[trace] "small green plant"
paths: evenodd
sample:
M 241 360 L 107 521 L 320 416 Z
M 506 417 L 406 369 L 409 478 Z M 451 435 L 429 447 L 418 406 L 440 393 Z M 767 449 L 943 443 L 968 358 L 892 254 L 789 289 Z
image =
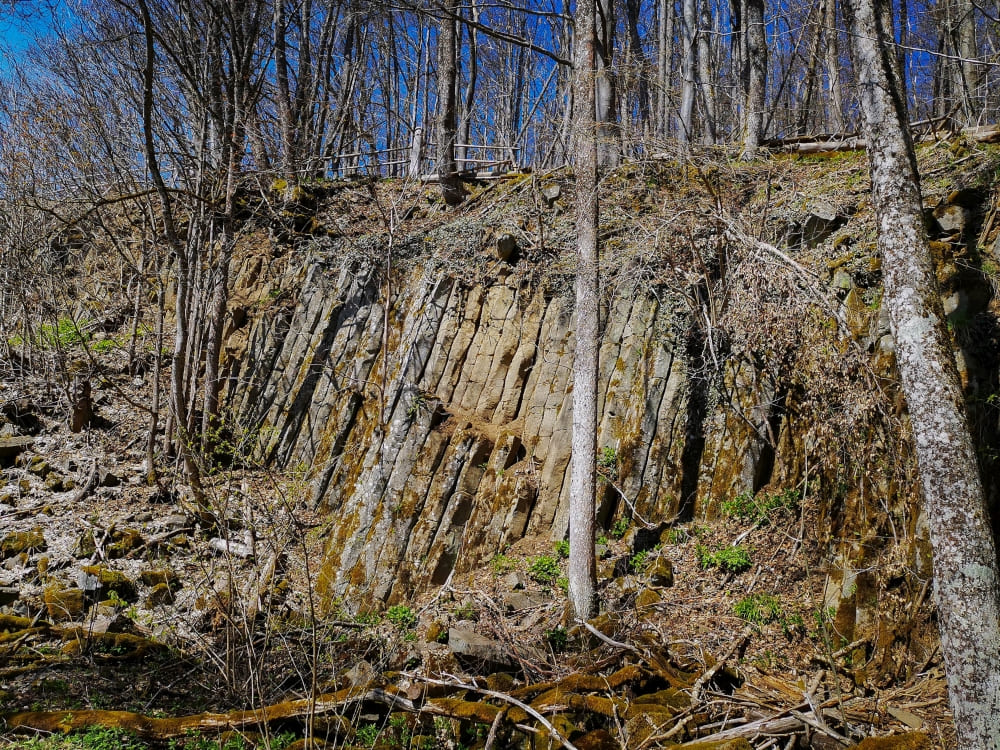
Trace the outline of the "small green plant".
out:
M 816 628 L 815 632 L 817 635 L 825 633 L 831 626 L 836 616 L 836 607 L 818 608 L 812 613 Z
M 614 523 L 611 529 L 610 533 L 613 538 L 619 540 L 623 538 L 627 532 L 630 525 L 629 519 L 621 518 Z
M 699 543 L 696 547 L 696 557 L 700 566 L 704 569 L 715 567 L 726 572 L 735 574 L 747 570 L 752 564 L 750 553 L 745 545 L 737 545 L 710 552 L 707 547 Z
M 752 518 L 756 513 L 756 507 L 753 494 L 749 491 L 745 491 L 733 498 L 721 501 L 721 510 L 724 516 L 742 519 Z
M 380 731 L 377 725 L 371 724 L 367 724 L 356 729 L 356 738 L 358 743 L 363 746 L 369 747 L 373 747 L 378 739 Z
M 609 545 L 609 541 L 607 536 L 602 535 L 598 537 L 596 542 L 597 544 L 605 547 Z
M 395 737 L 399 747 L 406 748 L 410 743 L 412 733 L 406 717 L 399 714 L 390 715 L 389 726 Z
M 502 575 L 515 569 L 517 564 L 515 558 L 502 553 L 497 553 L 493 558 L 490 564 L 493 572 L 497 575 Z
M 667 532 L 667 542 L 672 545 L 678 545 L 687 542 L 690 538 L 690 532 L 685 528 L 678 527 L 676 528 L 670 528 Z
M 743 545 L 730 546 L 717 551 L 714 555 L 714 564 L 722 570 L 733 573 L 739 573 L 749 568 L 752 562 L 749 550 Z
M 612 481 L 618 480 L 618 457 L 617 450 L 610 446 L 605 446 L 602 450 L 597 459 L 597 465 L 599 473 Z
M 629 568 L 632 573 L 641 573 L 645 570 L 649 563 L 649 550 L 644 550 L 634 554 L 629 560 Z
M 556 580 L 556 586 L 560 589 L 565 593 L 568 593 L 569 583 L 568 577 L 560 575 Z
M 453 611 L 456 619 L 461 620 L 478 620 L 479 614 L 478 610 L 472 601 L 467 601 Z
M 773 516 L 796 509 L 800 500 L 800 491 L 793 488 L 787 488 L 778 492 L 753 494 L 749 492 L 744 492 L 729 500 L 724 500 L 721 504 L 722 513 L 727 516 L 750 522 L 757 525 L 767 525 Z
M 568 540 L 560 540 L 555 543 L 554 547 L 555 551 L 559 557 L 565 559 L 569 557 L 570 546 Z
M 412 421 L 417 417 L 420 412 L 426 405 L 426 396 L 421 392 L 417 392 L 413 397 L 406 414 L 408 420 Z
M 553 556 L 544 555 L 533 559 L 529 567 L 528 572 L 529 576 L 538 583 L 545 584 L 553 584 L 560 574 L 559 564 Z
M 553 629 L 545 631 L 545 637 L 553 652 L 560 653 L 566 650 L 568 639 L 568 635 L 566 629 L 562 627 L 557 627 Z
M 784 614 L 779 599 L 774 596 L 766 594 L 750 594 L 736 603 L 734 607 L 734 613 L 743 620 L 756 625 L 762 625 L 783 620 Z
M 396 605 L 389 608 L 386 612 L 386 619 L 398 628 L 402 630 L 407 630 L 412 628 L 417 624 L 417 619 L 416 615 L 410 607 L 405 605 Z
M 381 618 L 377 612 L 365 612 L 359 614 L 354 617 L 355 622 L 361 625 L 370 626 L 375 626 L 380 622 Z
M 70 735 L 65 745 L 53 745 L 52 747 L 78 748 L 82 750 L 141 750 L 146 748 L 146 744 L 142 742 L 132 733 L 120 728 L 99 727 L 95 726 L 89 728 L 83 732 Z
M 39 327 L 38 336 L 39 343 L 44 347 L 64 347 L 74 345 L 86 340 L 87 335 L 73 318 L 61 318 L 54 324 L 43 324 Z
M 805 624 L 802 615 L 798 613 L 793 614 L 782 618 L 781 622 L 783 631 L 787 637 L 791 638 L 795 632 L 805 633 Z
M 117 591 L 112 590 L 108 594 L 107 603 L 114 607 L 121 609 L 124 609 L 129 606 L 127 601 L 123 600 Z
M 101 353 L 106 353 L 112 351 L 120 346 L 114 338 L 106 338 L 95 342 L 91 348 L 94 352 Z

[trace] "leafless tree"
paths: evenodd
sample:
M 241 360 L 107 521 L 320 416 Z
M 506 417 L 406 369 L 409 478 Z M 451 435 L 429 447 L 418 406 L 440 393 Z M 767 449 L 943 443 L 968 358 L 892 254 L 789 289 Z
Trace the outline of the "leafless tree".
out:
M 599 300 L 598 227 L 599 223 L 597 123 L 595 119 L 598 66 L 596 48 L 595 0 L 578 3 L 575 20 L 576 44 L 574 87 L 574 141 L 577 156 L 575 164 L 577 266 L 576 285 L 572 447 L 570 502 L 570 519 L 569 598 L 576 618 L 588 619 L 596 613 L 596 565 L 594 552 L 596 495 L 597 382 L 599 345 Z
M 863 114 L 871 172 L 873 201 L 879 226 L 878 239 L 884 270 L 885 299 L 896 344 L 896 356 L 909 414 L 933 552 L 935 595 L 951 705 L 954 712 L 959 750 L 985 750 L 1000 746 L 1000 724 L 996 720 L 1000 702 L 1000 584 L 995 546 L 975 452 L 963 404 L 963 397 L 949 334 L 945 326 L 934 266 L 924 227 L 920 185 L 898 70 L 891 53 L 892 29 L 885 22 L 887 0 L 847 0 L 845 8 L 851 34 L 859 101 Z

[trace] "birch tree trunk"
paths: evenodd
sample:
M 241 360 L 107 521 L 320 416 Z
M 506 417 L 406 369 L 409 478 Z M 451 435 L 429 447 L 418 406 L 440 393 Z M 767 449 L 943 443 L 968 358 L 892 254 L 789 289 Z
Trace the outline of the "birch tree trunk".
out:
M 596 487 L 597 392 L 599 311 L 598 242 L 599 206 L 597 188 L 598 160 L 596 110 L 595 0 L 584 0 L 577 5 L 575 21 L 574 129 L 576 192 L 576 214 L 577 252 L 575 349 L 573 371 L 573 409 L 570 511 L 569 599 L 575 618 L 588 619 L 596 613 L 596 563 L 594 551 L 594 534 Z
M 895 340 L 897 361 L 909 412 L 933 554 L 935 598 L 950 697 L 956 725 L 959 750 L 983 750 L 1000 748 L 1000 603 L 996 551 L 951 344 L 943 319 L 932 260 L 924 230 L 918 174 L 890 38 L 878 0 L 847 0 L 845 7 L 853 48 L 858 97 L 864 119 L 884 276 L 885 299 Z

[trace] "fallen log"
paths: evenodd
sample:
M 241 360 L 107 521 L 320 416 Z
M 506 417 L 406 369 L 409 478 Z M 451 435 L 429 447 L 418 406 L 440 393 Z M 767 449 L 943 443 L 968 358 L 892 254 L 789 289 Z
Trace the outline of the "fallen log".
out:
M 480 715 L 468 712 L 469 701 L 441 699 L 418 703 L 382 688 L 353 687 L 333 693 L 320 695 L 314 700 L 298 699 L 250 710 L 239 710 L 226 713 L 204 713 L 168 718 L 155 717 L 127 711 L 93 710 L 27 711 L 0 713 L 0 724 L 8 731 L 18 732 L 67 733 L 97 727 L 126 730 L 147 741 L 165 742 L 194 733 L 255 730 L 267 725 L 294 720 L 308 721 L 316 717 L 343 715 L 347 709 L 360 703 L 378 703 L 390 710 L 429 714 L 462 721 L 472 721 L 490 726 L 503 711 L 488 704 L 477 704 L 489 709 Z M 547 720 L 531 707 L 503 694 L 461 684 L 462 689 L 474 690 L 522 708 L 537 720 L 551 736 L 570 750 L 576 750 Z M 459 684 L 420 678 L 426 682 L 459 687 Z M 525 727 L 525 731 L 538 731 Z
M 227 713 L 203 713 L 171 718 L 161 718 L 125 711 L 101 710 L 28 711 L 1 713 L 0 718 L 6 730 L 67 733 L 92 727 L 119 728 L 132 732 L 143 739 L 154 741 L 168 741 L 193 732 L 248 730 L 276 722 L 340 713 L 349 706 L 362 702 L 380 703 L 396 709 L 414 712 L 418 710 L 412 701 L 382 689 L 349 688 L 330 694 L 319 695 L 315 700 L 299 699 L 250 710 L 240 710 Z

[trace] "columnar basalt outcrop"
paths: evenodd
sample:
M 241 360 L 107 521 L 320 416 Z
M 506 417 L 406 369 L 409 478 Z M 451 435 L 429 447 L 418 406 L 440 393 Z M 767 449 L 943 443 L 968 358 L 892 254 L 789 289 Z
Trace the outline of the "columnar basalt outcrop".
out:
M 516 270 L 506 270 L 488 283 L 465 283 L 443 268 L 415 265 L 387 280 L 374 263 L 337 264 L 318 251 L 302 265 L 297 301 L 260 317 L 235 376 L 243 400 L 234 406 L 247 430 L 256 436 L 259 457 L 287 466 L 308 467 L 314 501 L 335 518 L 323 570 L 323 586 L 331 598 L 363 593 L 372 601 L 397 602 L 486 560 L 527 534 L 561 539 L 567 531 L 572 388 L 573 314 L 571 298 Z M 702 362 L 689 356 L 687 309 L 678 295 L 642 293 L 615 298 L 608 307 L 601 351 L 601 464 L 606 476 L 598 514 L 605 526 L 623 514 L 655 523 L 704 512 L 713 499 L 758 489 L 784 468 L 771 443 L 782 430 L 780 406 L 767 385 L 736 368 L 728 377 L 739 394 L 737 411 L 709 393 Z

